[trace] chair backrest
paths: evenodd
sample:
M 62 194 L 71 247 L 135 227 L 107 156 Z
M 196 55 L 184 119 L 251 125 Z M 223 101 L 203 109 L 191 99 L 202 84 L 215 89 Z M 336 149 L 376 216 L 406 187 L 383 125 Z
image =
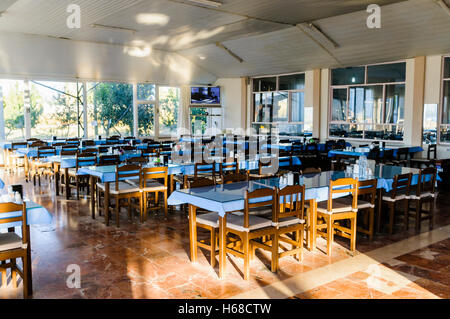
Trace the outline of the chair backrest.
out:
M 213 186 L 217 183 L 215 183 L 215 179 L 212 179 L 204 177 L 203 178 L 199 178 L 192 180 L 186 180 L 185 187 L 186 188 L 195 188 L 202 187 Z
M 95 143 L 95 141 L 91 140 L 84 140 L 83 142 L 83 146 L 93 146 L 97 145 Z
M 61 156 L 74 156 L 78 154 L 78 152 L 74 150 L 61 150 L 60 153 Z
M 78 150 L 78 146 L 74 144 L 69 144 L 65 143 L 65 144 L 61 146 L 61 150 L 76 150 L 76 151 Z
M 66 145 L 66 143 L 64 142 L 59 142 L 55 143 L 50 144 L 54 147 L 61 147 Z
M 98 147 L 98 152 L 101 153 L 108 153 L 109 149 L 109 148 L 105 146 L 102 146 Z
M 26 142 L 13 142 L 11 145 L 11 149 L 14 150 L 21 148 L 26 148 L 28 147 L 28 143 Z
M 213 163 L 200 162 L 202 163 L 195 163 L 194 170 L 194 178 L 198 178 L 198 174 L 208 174 L 210 173 L 213 179 L 215 176 L 215 165 L 214 161 Z
M 318 168 L 312 167 L 308 167 L 304 169 L 303 169 L 300 173 L 305 176 L 310 177 L 315 176 L 313 175 L 319 174 L 321 173 L 321 169 L 320 167 Z
M 304 204 L 305 200 L 304 196 L 305 192 L 305 185 L 294 185 L 290 186 L 287 186 L 282 189 L 277 191 L 277 208 L 275 217 L 274 222 L 277 223 L 282 219 L 288 217 L 294 216 L 300 219 L 304 219 Z
M 334 140 L 327 140 L 325 143 L 325 151 L 329 151 L 333 149 L 333 148 L 336 143 L 336 141 Z
M 99 166 L 110 165 L 116 165 L 120 164 L 120 159 L 119 155 L 102 155 L 100 156 L 99 157 L 98 164 Z
M 70 144 L 78 146 L 79 144 L 79 139 L 77 138 L 73 138 L 69 139 L 66 139 L 66 144 Z
M 156 166 L 158 167 L 154 167 L 142 168 L 142 182 L 145 187 L 147 180 L 156 179 L 164 179 L 164 186 L 168 187 L 168 167 L 162 166 Z
M 119 189 L 119 184 L 120 182 L 125 180 L 137 178 L 139 182 L 138 181 L 138 185 L 142 185 L 142 175 L 141 171 L 142 171 L 141 167 L 138 165 L 131 164 L 121 165 L 116 165 L 116 171 L 115 190 L 118 191 Z
M 133 140 L 136 138 L 132 136 L 127 136 L 129 137 L 125 137 L 124 140 Z
M 397 160 L 408 160 L 409 152 L 409 148 L 401 148 L 397 149 L 397 154 L 396 156 Z
M 76 168 L 78 171 L 78 168 L 85 166 L 93 166 L 97 164 L 97 155 L 94 153 L 83 153 L 81 154 L 77 154 L 76 159 Z
M 368 155 L 367 158 L 370 159 L 374 160 L 378 162 L 379 162 L 380 158 L 380 148 L 378 147 L 374 147 L 374 148 L 370 150 Z
M 352 211 L 357 211 L 358 184 L 358 180 L 351 178 L 342 178 L 334 181 L 330 179 L 329 192 L 329 196 L 327 206 L 328 213 L 333 211 L 333 206 L 334 194 L 348 194 L 352 196 Z
M 363 198 L 367 201 L 369 201 L 372 205 L 376 205 L 375 204 L 377 189 L 377 179 L 370 179 L 372 180 L 358 181 L 358 196 Z
M 249 177 L 248 173 L 244 173 L 234 172 L 236 173 L 228 174 L 221 174 L 221 183 L 223 184 L 227 184 L 239 182 L 248 181 Z
M 432 159 L 436 159 L 437 157 L 437 145 L 435 144 L 429 144 L 428 147 L 427 154 L 427 158 L 428 160 Z M 433 153 L 433 156 L 431 156 L 431 153 Z
M 92 148 L 88 147 L 90 148 L 86 148 L 82 150 L 81 149 L 81 153 L 99 153 L 99 148 L 94 147 Z
M 425 168 L 420 171 L 418 181 L 416 186 L 416 192 L 417 196 L 418 196 L 423 193 L 429 193 L 434 194 L 435 192 L 436 178 L 437 172 L 436 168 L 432 167 L 429 167 Z
M 159 148 L 151 147 L 147 147 L 147 149 L 141 151 L 144 156 L 155 157 L 159 157 Z
M 250 209 L 254 208 L 265 207 L 271 206 L 272 210 L 272 220 L 276 219 L 276 210 L 277 190 L 270 188 L 261 188 L 250 192 L 247 190 L 245 194 L 244 203 L 245 204 L 244 209 L 244 228 L 249 228 L 249 221 Z M 270 199 L 267 198 L 270 197 Z
M 48 145 L 45 142 L 41 141 L 35 141 L 31 143 L 30 146 L 30 147 L 34 148 L 32 147 L 44 147 Z
M 56 150 L 54 147 L 46 146 L 42 146 L 44 147 L 39 147 L 37 151 L 37 159 L 54 155 L 56 155 Z
M 383 154 L 383 163 L 385 163 L 394 159 L 394 150 L 390 149 L 384 149 Z
M 344 139 L 340 139 L 338 140 L 337 140 L 335 145 L 336 149 L 345 149 L 345 148 L 347 144 L 345 140 Z
M 128 151 L 134 151 L 138 149 L 134 146 L 125 145 L 125 146 L 120 147 L 123 149 L 121 150 Z
M 239 162 L 236 160 L 238 159 L 233 159 L 233 161 L 228 161 L 220 162 L 219 165 L 219 174 L 222 175 L 226 174 L 227 173 L 239 173 Z
M 395 198 L 399 192 L 408 196 L 409 196 L 412 176 L 411 172 L 407 174 L 401 174 L 397 175 L 394 177 L 393 188 L 391 194 L 391 198 Z
M 149 162 L 149 158 L 144 156 L 139 156 L 141 157 L 132 157 L 127 159 L 126 162 L 128 164 L 132 164 L 143 165 L 148 163 Z
M 267 155 L 267 157 L 261 158 L 258 161 L 258 171 L 259 175 L 272 175 L 270 174 L 265 174 L 263 173 L 263 169 L 266 167 L 270 167 L 272 163 L 271 159 Z M 274 170 L 273 174 L 277 173 Z
M 21 228 L 22 226 L 22 243 L 28 245 L 29 241 L 27 229 L 27 220 L 26 203 L 24 202 L 23 204 L 9 203 L 0 203 L 0 225 L 2 224 L 20 222 L 22 223 Z M 10 213 L 14 212 L 18 212 L 17 213 L 21 212 L 21 215 L 17 214 L 17 216 L 11 217 Z M 9 217 L 4 217 L 7 213 Z
M 42 142 L 40 139 L 36 138 L 28 138 L 27 141 L 28 142 L 41 141 Z
M 282 151 L 284 152 L 280 152 L 279 157 L 279 167 L 284 169 L 291 170 L 293 165 L 293 163 L 292 152 L 286 151 Z

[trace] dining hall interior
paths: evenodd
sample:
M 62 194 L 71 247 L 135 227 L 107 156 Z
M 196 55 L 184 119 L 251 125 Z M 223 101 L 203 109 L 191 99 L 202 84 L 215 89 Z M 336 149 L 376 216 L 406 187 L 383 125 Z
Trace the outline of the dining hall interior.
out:
M 337 0 L 2 0 L 0 8 L 0 299 L 15 299 L 446 299 L 450 298 L 450 0 Z

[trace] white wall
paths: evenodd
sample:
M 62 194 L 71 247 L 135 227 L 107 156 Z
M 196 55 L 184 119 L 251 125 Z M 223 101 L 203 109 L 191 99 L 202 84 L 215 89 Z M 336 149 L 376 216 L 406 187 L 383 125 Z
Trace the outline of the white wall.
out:
M 220 78 L 213 84 L 221 87 L 222 115 L 222 129 L 240 129 L 245 127 L 243 113 L 246 105 L 242 105 L 242 85 L 241 78 Z
M 149 82 L 170 85 L 190 84 L 194 83 L 202 84 L 213 83 L 217 77 L 195 65 L 189 60 L 175 53 L 154 50 L 146 56 L 139 57 L 139 49 L 112 44 L 103 44 L 69 40 L 40 36 L 9 33 L 1 33 L 0 38 L 0 77 L 9 78 L 27 78 L 57 80 L 94 80 L 112 81 Z

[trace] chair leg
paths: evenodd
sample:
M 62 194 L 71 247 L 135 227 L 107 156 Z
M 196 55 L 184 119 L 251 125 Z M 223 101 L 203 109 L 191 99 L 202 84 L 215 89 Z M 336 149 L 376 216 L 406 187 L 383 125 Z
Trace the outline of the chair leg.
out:
M 404 201 L 404 220 L 405 226 L 404 224 L 404 229 L 407 230 L 409 229 L 409 200 L 407 199 L 405 200 Z
M 77 177 L 75 177 L 76 182 L 77 200 L 81 199 L 80 198 L 80 193 L 79 178 Z
M 429 208 L 429 228 L 430 230 L 433 229 L 434 223 L 434 207 L 435 203 L 434 202 L 434 198 L 430 201 Z
M 115 196 L 116 208 L 115 206 L 116 214 L 116 226 L 119 227 L 119 214 L 120 210 L 119 201 L 119 197 L 117 196 Z
M 357 218 L 355 213 L 355 217 L 350 219 L 351 227 L 351 238 L 350 247 L 352 252 L 354 252 L 356 249 L 356 242 L 357 224 Z
M 327 216 L 326 218 L 327 228 L 327 255 L 330 256 L 331 256 L 331 251 L 333 239 L 333 222 L 331 216 Z
M 272 236 L 272 250 L 271 267 L 271 271 L 273 272 L 277 272 L 278 268 L 279 253 L 278 252 L 279 248 L 278 239 L 278 234 L 276 233 L 275 232 Z
M 415 200 L 416 211 L 415 218 L 415 230 L 417 234 L 420 231 L 421 217 L 422 204 L 420 200 Z
M 7 287 L 7 273 L 6 268 L 2 268 L 1 272 L 2 274 L 2 287 L 5 288 Z
M 249 236 L 248 232 L 245 232 L 242 239 L 243 241 L 244 264 L 244 280 L 248 280 L 249 279 L 250 271 L 250 249 Z
M 25 299 L 27 299 L 29 295 L 29 291 L 28 286 L 29 286 L 28 282 L 29 276 L 28 272 L 29 267 L 28 263 L 31 261 L 28 258 L 28 254 L 25 254 L 23 258 L 22 257 L 23 265 L 23 294 Z
M 211 253 L 210 259 L 211 267 L 214 268 L 216 263 L 216 253 L 215 255 L 216 249 L 216 231 L 213 227 L 210 232 L 210 245 L 211 249 L 210 253 Z
M 164 203 L 165 213 L 165 217 L 167 217 L 168 213 L 168 194 L 166 189 L 164 192 Z
M 297 256 L 300 262 L 303 262 L 303 242 L 305 230 L 304 227 L 300 229 L 299 234 L 299 245 L 300 251 L 298 255 Z
M 144 217 L 143 215 L 144 220 L 147 220 L 148 208 L 147 209 L 148 199 L 147 201 L 148 194 L 149 193 L 145 192 L 143 194 L 143 203 L 144 213 Z
M 389 217 L 389 234 L 392 235 L 393 233 L 394 226 L 395 208 L 395 203 L 391 203 L 393 204 L 390 204 Z
M 141 195 L 139 199 L 140 205 L 140 219 L 141 225 L 144 221 L 144 213 L 145 207 L 143 207 L 143 203 L 145 203 L 144 199 L 145 193 L 143 192 L 139 195 Z
M 11 276 L 12 280 L 13 288 L 17 288 L 17 274 L 16 267 L 17 267 L 16 263 L 16 259 L 14 258 L 15 259 L 11 259 Z
M 373 241 L 374 229 L 374 212 L 375 214 L 374 208 L 370 208 L 369 211 L 369 240 L 372 241 Z

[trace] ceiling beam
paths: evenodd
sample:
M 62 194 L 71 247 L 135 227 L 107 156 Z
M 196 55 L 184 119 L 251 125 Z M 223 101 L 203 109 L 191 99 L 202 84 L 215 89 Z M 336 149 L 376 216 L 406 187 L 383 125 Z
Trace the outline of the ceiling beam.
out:
M 437 0 L 436 2 L 450 17 L 450 8 L 444 0 Z
M 222 49 L 228 53 L 230 55 L 241 63 L 245 62 L 244 61 L 243 59 L 229 49 L 221 43 L 220 42 L 216 42 L 216 46 Z

